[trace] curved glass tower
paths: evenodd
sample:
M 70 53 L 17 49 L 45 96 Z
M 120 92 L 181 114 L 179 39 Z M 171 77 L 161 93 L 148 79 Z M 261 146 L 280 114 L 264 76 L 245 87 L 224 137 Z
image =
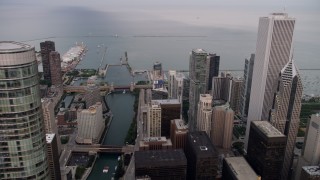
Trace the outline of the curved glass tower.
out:
M 25 44 L 9 41 L 0 41 L 0 179 L 6 180 L 9 179 L 47 179 L 49 176 L 46 151 L 46 144 L 43 118 L 42 118 L 38 71 L 34 47 Z

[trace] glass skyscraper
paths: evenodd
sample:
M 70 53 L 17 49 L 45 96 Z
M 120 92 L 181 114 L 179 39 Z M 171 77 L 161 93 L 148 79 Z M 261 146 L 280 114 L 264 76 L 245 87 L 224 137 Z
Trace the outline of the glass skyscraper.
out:
M 49 176 L 46 151 L 46 144 L 43 119 L 41 109 L 41 104 L 39 86 L 38 66 L 36 60 L 34 48 L 26 44 L 9 41 L 0 41 L 0 179 L 47 179 Z

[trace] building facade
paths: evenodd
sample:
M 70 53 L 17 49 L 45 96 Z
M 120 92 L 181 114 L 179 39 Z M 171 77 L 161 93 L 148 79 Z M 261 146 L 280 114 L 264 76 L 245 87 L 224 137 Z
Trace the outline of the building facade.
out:
M 212 96 L 209 94 L 200 94 L 200 99 L 198 104 L 197 123 L 196 122 L 197 131 L 205 131 L 210 138 L 211 130 L 211 126 L 212 108 Z
M 45 80 L 51 83 L 51 77 L 50 60 L 50 53 L 53 51 L 55 51 L 55 43 L 52 41 L 45 41 L 40 43 L 41 55 L 42 59 L 43 71 L 44 75 L 43 73 L 44 80 Z
M 60 165 L 59 160 L 58 143 L 56 142 L 59 140 L 60 142 L 60 137 L 57 141 L 57 139 L 56 135 L 54 134 L 46 134 L 47 152 L 48 156 L 48 160 L 50 175 L 50 179 L 53 180 L 60 180 L 61 178 Z
M 63 82 L 62 81 L 61 62 L 60 55 L 59 53 L 55 51 L 51 51 L 49 54 L 49 60 L 51 84 L 57 86 L 62 85 Z
M 78 130 L 76 140 L 77 143 L 82 144 L 94 144 L 98 143 L 103 132 L 105 127 L 105 123 L 103 118 L 102 109 L 102 104 L 98 101 L 95 105 L 91 106 L 87 109 L 78 110 L 77 114 Z
M 182 149 L 186 150 L 186 144 L 188 129 L 187 125 L 185 125 L 185 122 L 181 119 L 173 119 L 175 120 L 171 120 L 171 125 L 170 129 L 171 133 L 170 134 L 170 138 L 172 142 L 172 145 L 174 149 Z
M 0 132 L 0 179 L 4 180 L 15 179 L 46 179 L 49 175 L 46 150 L 44 123 L 42 113 L 39 85 L 38 66 L 36 59 L 34 47 L 21 43 L 10 41 L 1 41 L 0 46 Z
M 209 53 L 207 57 L 207 69 L 208 67 L 207 72 L 208 72 L 207 85 L 207 90 L 208 92 L 211 91 L 212 87 L 212 81 L 213 77 L 218 77 L 219 73 L 220 57 L 215 54 L 213 54 Z
M 236 114 L 240 114 L 240 103 L 242 99 L 241 100 L 242 87 L 243 83 L 243 79 L 241 78 L 232 78 L 231 92 L 230 95 L 230 104 L 231 110 L 232 108 L 235 113 Z
M 171 99 L 176 99 L 177 97 L 176 90 L 175 81 L 175 77 L 177 72 L 173 70 L 169 70 L 168 72 L 169 76 L 168 81 L 168 98 Z
M 206 92 L 208 79 L 207 74 L 207 52 L 206 52 L 202 49 L 193 49 L 190 56 L 189 69 L 190 86 L 189 97 L 189 110 L 188 117 L 189 131 L 193 131 L 197 129 L 196 125 L 197 119 L 197 106 L 199 101 L 200 95 L 201 94 L 205 94 Z
M 306 133 L 304 141 L 304 145 L 302 150 L 301 157 L 299 157 L 298 164 L 296 168 L 295 175 L 295 179 L 298 180 L 300 179 L 301 171 L 303 166 L 315 166 L 319 164 L 320 162 L 320 115 L 318 114 L 313 114 L 308 122 Z
M 211 138 L 213 144 L 217 147 L 227 149 L 231 148 L 232 137 L 233 129 L 234 116 L 234 112 L 227 104 L 225 105 L 219 106 L 215 106 L 213 109 L 212 117 Z
M 218 172 L 218 154 L 215 148 L 211 142 L 207 134 L 203 131 L 195 131 L 193 132 L 189 132 L 187 136 L 187 142 L 186 155 L 188 163 L 187 172 L 187 179 L 189 180 L 206 179 L 215 179 L 216 176 Z
M 291 53 L 294 27 L 295 23 L 295 19 L 290 17 L 285 13 L 273 13 L 267 17 L 261 17 L 259 20 L 258 34 L 256 47 L 255 58 L 252 80 L 252 84 L 255 84 L 251 88 L 249 107 L 245 141 L 245 149 L 247 146 L 251 120 L 270 120 L 270 114 L 272 110 L 274 94 L 276 93 L 277 87 L 278 75 L 285 65 L 289 62 Z
M 282 133 L 287 136 L 287 142 L 285 156 L 281 176 L 282 179 L 287 179 L 292 173 L 291 168 L 293 160 L 295 143 L 296 143 L 296 137 L 298 132 L 300 119 L 301 103 L 302 97 L 303 87 L 299 73 L 299 71 L 291 59 L 281 71 L 278 78 L 277 90 L 274 96 L 274 101 L 271 113 L 270 121 L 272 125 L 276 127 Z
M 246 155 L 247 160 L 251 166 L 255 171 L 262 179 L 267 180 L 271 180 L 280 179 L 281 171 L 285 153 L 286 143 L 286 136 L 268 122 L 266 121 L 252 121 L 250 128 L 250 133 L 247 151 L 247 157 Z
M 148 118 L 147 127 L 147 137 L 160 137 L 161 135 L 161 109 L 160 105 L 151 105 L 151 103 L 148 107 L 147 114 L 147 120 Z
M 184 152 L 180 149 L 174 150 L 160 150 L 140 151 L 136 151 L 134 157 L 135 155 L 135 176 L 147 176 L 154 180 L 170 180 L 168 179 L 182 180 L 186 179 L 187 161 Z

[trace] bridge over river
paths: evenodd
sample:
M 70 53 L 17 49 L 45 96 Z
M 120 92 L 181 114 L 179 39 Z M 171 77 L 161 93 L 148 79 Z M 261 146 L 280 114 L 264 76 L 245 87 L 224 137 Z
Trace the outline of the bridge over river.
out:
M 152 87 L 152 85 L 151 84 L 145 85 L 135 85 L 131 84 L 133 85 L 108 85 L 100 86 L 100 91 L 113 91 L 118 89 L 123 90 L 128 90 L 133 91 L 135 89 L 151 89 Z M 64 91 L 68 93 L 75 92 L 81 93 L 85 93 L 86 91 L 86 86 L 72 86 L 68 85 L 70 86 L 64 86 Z

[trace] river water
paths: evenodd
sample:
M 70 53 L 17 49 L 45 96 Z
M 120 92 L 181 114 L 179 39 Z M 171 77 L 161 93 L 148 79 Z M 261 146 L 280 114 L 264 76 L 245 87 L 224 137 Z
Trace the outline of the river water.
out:
M 121 145 L 119 146 L 125 145 L 124 140 L 133 118 L 134 113 L 133 108 L 134 100 L 134 96 L 129 93 L 124 94 L 120 93 L 115 93 L 107 96 L 107 102 L 111 110 L 113 115 L 113 119 L 112 121 L 106 137 L 103 143 L 105 145 Z M 100 154 L 93 168 L 88 180 L 109 179 L 114 175 L 115 169 L 116 164 L 117 166 L 117 161 L 118 155 Z M 109 172 L 106 174 L 102 173 L 103 167 L 105 166 L 109 166 Z

